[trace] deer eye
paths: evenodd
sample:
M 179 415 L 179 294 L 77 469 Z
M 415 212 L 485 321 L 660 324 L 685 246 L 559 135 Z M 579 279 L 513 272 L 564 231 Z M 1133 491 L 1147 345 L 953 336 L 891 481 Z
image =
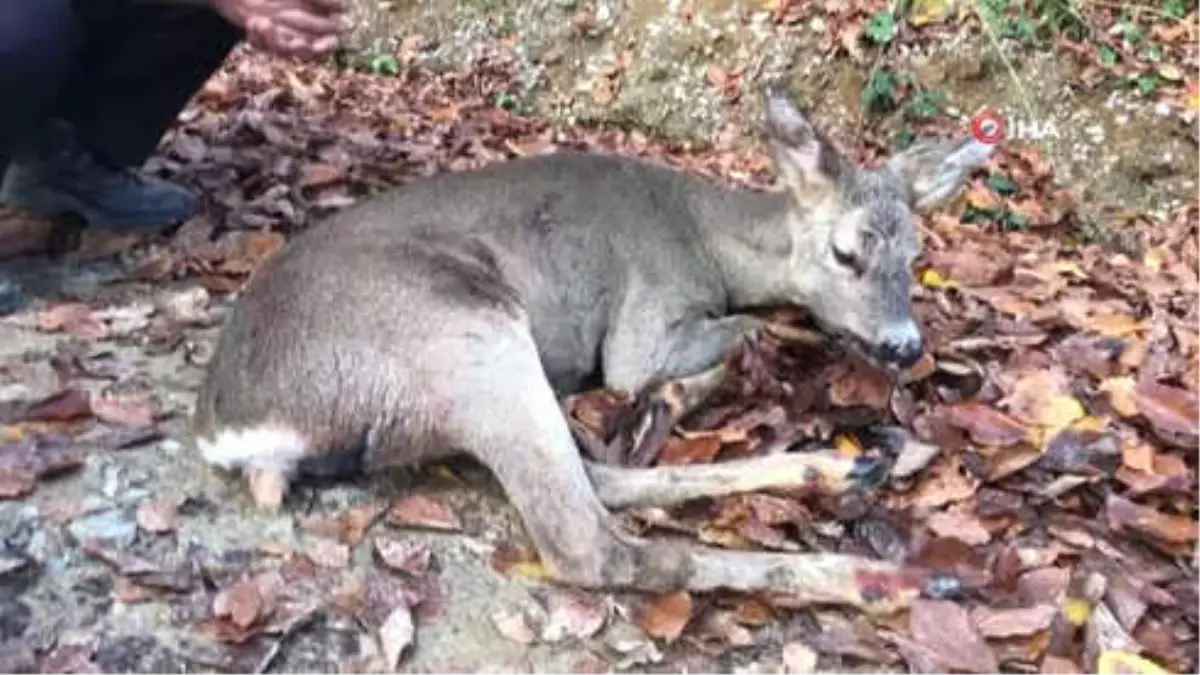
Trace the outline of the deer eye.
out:
M 860 275 L 862 274 L 862 267 L 861 263 L 856 256 L 842 251 L 835 246 L 832 249 L 834 259 L 838 264 L 847 268 Z

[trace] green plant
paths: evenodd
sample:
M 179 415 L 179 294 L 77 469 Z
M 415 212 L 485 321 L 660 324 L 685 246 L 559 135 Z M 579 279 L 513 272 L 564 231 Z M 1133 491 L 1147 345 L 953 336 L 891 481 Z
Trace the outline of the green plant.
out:
M 397 76 L 400 72 L 399 64 L 395 56 L 390 54 L 379 54 L 371 57 L 368 68 L 371 74 Z
M 906 127 L 897 132 L 893 138 L 894 151 L 901 151 L 906 149 L 912 145 L 917 139 L 916 133 L 910 128 Z
M 1179 20 L 1183 19 L 1188 13 L 1190 8 L 1188 0 L 1166 0 L 1163 4 L 1162 9 L 1163 13 L 1172 18 Z
M 1034 7 L 1034 14 L 1047 29 L 1050 34 L 1061 34 L 1075 41 L 1083 39 L 1088 32 L 1087 27 L 1074 4 L 1075 0 L 1035 0 Z
M 941 116 L 947 104 L 947 97 L 945 91 L 938 89 L 921 90 L 909 98 L 904 104 L 903 110 L 905 118 L 914 122 L 931 120 Z
M 968 205 L 961 217 L 961 221 L 968 224 L 992 222 L 1002 229 L 1009 231 L 1019 231 L 1028 229 L 1032 223 L 1028 217 L 1014 212 L 1005 206 L 998 200 L 995 206 L 984 207 Z M 984 180 L 985 185 L 993 192 L 1002 197 L 1014 196 L 1019 190 L 1018 184 L 1006 175 L 995 173 L 989 173 Z
M 516 96 L 508 92 L 497 93 L 494 103 L 495 106 L 513 112 L 517 111 L 520 106 L 520 101 Z
M 1063 35 L 1073 40 L 1081 40 L 1089 31 L 1075 4 L 1077 0 L 984 0 L 974 0 L 974 6 L 981 19 L 997 36 L 1028 42 L 1050 39 L 1057 35 Z
M 1153 95 L 1157 90 L 1159 82 L 1157 76 L 1152 73 L 1145 73 L 1137 77 L 1135 81 L 1136 87 L 1141 94 L 1145 96 Z
M 395 54 L 397 47 L 396 40 L 388 38 L 375 40 L 368 46 L 356 51 L 339 52 L 336 56 L 339 66 L 367 72 L 377 75 L 399 76 L 401 72 L 401 65 Z
M 863 33 L 870 41 L 877 45 L 884 45 L 891 41 L 898 32 L 898 27 L 894 16 L 891 11 L 884 10 L 878 12 L 871 17 L 864 26 Z
M 865 111 L 872 113 L 886 112 L 895 108 L 898 102 L 897 97 L 897 77 L 888 67 L 876 67 L 871 70 L 866 84 L 861 93 L 861 102 Z
M 1101 45 L 1099 51 L 1099 57 L 1101 64 L 1107 67 L 1115 66 L 1119 59 L 1119 54 L 1108 45 Z
M 1121 21 L 1120 27 L 1121 33 L 1124 40 L 1131 44 L 1138 44 L 1144 42 L 1146 38 L 1144 30 L 1130 19 L 1126 18 Z
M 1160 44 L 1150 44 L 1143 49 L 1141 53 L 1142 58 L 1154 62 L 1158 62 L 1162 61 L 1164 50 L 1163 46 Z
M 992 173 L 987 176 L 985 183 L 988 187 L 998 194 L 1005 196 L 1013 195 L 1017 192 L 1018 186 L 1013 180 L 1001 174 Z

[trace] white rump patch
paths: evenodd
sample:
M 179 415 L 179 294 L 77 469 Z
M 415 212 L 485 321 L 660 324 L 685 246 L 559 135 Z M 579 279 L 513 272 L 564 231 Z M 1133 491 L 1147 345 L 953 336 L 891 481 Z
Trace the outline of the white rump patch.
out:
M 219 431 L 214 438 L 197 438 L 197 445 L 202 457 L 209 462 L 227 469 L 246 467 L 282 470 L 289 473 L 308 452 L 308 442 L 294 430 L 275 426 L 264 426 L 255 428 L 235 430 L 229 429 Z

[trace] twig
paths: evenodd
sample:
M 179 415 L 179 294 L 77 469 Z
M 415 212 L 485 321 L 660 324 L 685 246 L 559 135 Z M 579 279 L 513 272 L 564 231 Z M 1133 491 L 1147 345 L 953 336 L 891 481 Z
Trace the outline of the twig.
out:
M 1177 21 L 1184 21 L 1187 17 L 1179 18 L 1152 6 L 1136 3 L 1122 2 L 1118 2 L 1110 0 L 1088 0 L 1089 3 L 1106 7 L 1147 13 Z
M 893 38 L 879 48 L 875 55 L 867 74 L 869 85 L 871 76 L 879 67 L 881 63 L 895 41 Z M 888 10 L 896 24 L 896 37 L 899 37 L 900 27 L 900 16 L 897 11 L 901 6 L 903 0 L 890 0 Z M 866 128 L 868 116 L 867 106 L 860 106 L 858 122 L 858 129 L 860 132 Z
M 994 28 L 991 23 L 980 10 L 977 0 L 972 0 L 971 4 L 973 12 L 978 17 L 986 35 L 1008 72 L 1017 90 L 1019 99 L 1027 115 L 1032 119 L 1036 116 L 1030 101 L 1030 97 L 1012 63 L 1003 50 Z

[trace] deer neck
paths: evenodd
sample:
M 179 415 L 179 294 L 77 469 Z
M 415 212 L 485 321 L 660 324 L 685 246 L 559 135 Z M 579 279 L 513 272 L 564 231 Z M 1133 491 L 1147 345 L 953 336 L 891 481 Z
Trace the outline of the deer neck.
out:
M 704 247 L 716 265 L 724 283 L 729 302 L 733 309 L 797 303 L 802 301 L 797 283 L 797 267 L 803 265 L 804 259 L 815 246 L 806 240 L 812 237 L 795 223 L 796 214 L 792 198 L 785 193 L 716 188 L 700 194 L 693 200 L 692 209 Z

